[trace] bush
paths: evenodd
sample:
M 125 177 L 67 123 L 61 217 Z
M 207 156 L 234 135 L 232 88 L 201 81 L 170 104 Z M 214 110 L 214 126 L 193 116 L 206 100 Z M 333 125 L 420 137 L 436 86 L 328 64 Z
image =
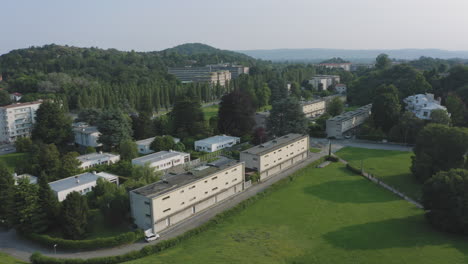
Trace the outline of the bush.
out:
M 144 257 L 153 254 L 158 253 L 164 250 L 172 247 L 187 239 L 205 231 L 221 222 L 225 219 L 227 219 L 240 212 L 257 201 L 271 193 L 289 184 L 296 176 L 289 176 L 291 177 L 284 178 L 273 184 L 263 191 L 241 202 L 232 208 L 218 214 L 214 218 L 202 225 L 174 238 L 162 241 L 154 245 L 148 245 L 138 251 L 133 251 L 122 255 L 87 259 L 58 259 L 45 256 L 37 252 L 33 253 L 30 259 L 33 264 L 112 264 L 124 262 Z M 325 158 L 321 158 L 313 162 L 308 166 L 315 166 L 323 162 Z
M 22 235 L 48 248 L 53 247 L 54 244 L 57 244 L 60 249 L 73 249 L 86 250 L 106 248 L 113 247 L 125 244 L 129 244 L 141 239 L 145 236 L 142 230 L 136 230 L 138 231 L 124 233 L 116 236 L 110 237 L 99 238 L 86 240 L 70 240 L 61 238 L 57 238 L 46 235 L 33 233 L 31 234 L 24 234 Z
M 361 175 L 361 170 L 357 168 L 354 167 L 348 163 L 347 165 L 346 163 L 346 168 L 351 171 L 357 174 Z
M 326 159 L 328 161 L 334 162 L 338 162 L 339 160 L 339 158 L 334 156 L 327 156 Z

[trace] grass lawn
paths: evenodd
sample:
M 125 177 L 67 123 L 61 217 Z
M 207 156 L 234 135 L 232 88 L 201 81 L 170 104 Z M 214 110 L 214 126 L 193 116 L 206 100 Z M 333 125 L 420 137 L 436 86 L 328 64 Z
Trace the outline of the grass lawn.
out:
M 310 166 L 298 172 L 294 181 L 261 199 L 246 209 L 209 230 L 182 242 L 178 246 L 150 256 L 125 263 L 132 264 L 184 263 L 318 263 L 324 264 L 349 263 L 412 263 L 436 264 L 445 263 L 468 263 L 468 242 L 465 238 L 434 231 L 427 223 L 423 215 L 423 211 L 359 176 L 352 174 L 340 163 L 333 163 L 321 170 Z
M 0 155 L 0 161 L 3 161 L 12 171 L 21 163 L 27 162 L 29 154 L 27 153 L 12 153 L 10 154 Z
M 412 152 L 367 149 L 361 148 L 347 147 L 338 151 L 336 154 L 357 168 L 360 168 L 361 164 L 361 160 L 363 160 L 363 166 L 365 171 L 370 173 L 409 196 L 415 199 L 421 200 L 422 190 L 422 185 L 415 181 L 410 170 Z
M 210 105 L 212 106 L 204 107 L 202 108 L 202 112 L 203 110 L 205 120 L 207 120 L 208 121 L 211 117 L 216 116 L 217 116 L 219 107 L 219 105 Z
M 310 150 L 310 152 L 314 153 L 318 153 L 322 151 L 321 150 L 320 148 L 316 148 L 312 147 L 308 150 Z
M 4 253 L 0 252 L 0 263 L 5 264 L 26 264 L 26 262 L 23 262 L 12 257 L 11 256 Z
M 349 106 L 344 108 L 344 112 L 353 111 L 357 109 L 358 108 L 360 107 L 358 106 Z

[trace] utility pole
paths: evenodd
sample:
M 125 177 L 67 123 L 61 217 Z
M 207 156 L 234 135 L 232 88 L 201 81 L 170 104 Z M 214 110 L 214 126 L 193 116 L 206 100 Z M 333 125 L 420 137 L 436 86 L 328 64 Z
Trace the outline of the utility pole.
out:
M 328 155 L 330 158 L 331 154 L 331 140 L 329 140 L 329 151 Z

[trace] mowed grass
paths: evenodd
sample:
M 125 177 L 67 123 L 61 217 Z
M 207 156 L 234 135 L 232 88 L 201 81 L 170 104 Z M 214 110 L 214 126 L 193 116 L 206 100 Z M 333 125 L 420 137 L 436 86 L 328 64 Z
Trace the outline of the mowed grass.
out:
M 350 263 L 412 263 L 436 264 L 445 263 L 468 263 L 468 242 L 466 238 L 450 235 L 433 230 L 424 219 L 423 211 L 359 176 L 351 173 L 341 163 L 333 163 L 322 170 L 310 166 L 296 173 L 297 177 L 287 185 L 264 197 L 244 210 L 207 231 L 182 242 L 178 246 L 150 256 L 125 263 L 132 264 L 182 263 L 319 263 L 323 264 Z
M 420 201 L 422 193 L 422 185 L 415 180 L 412 175 L 410 169 L 412 152 L 381 150 L 369 149 L 350 147 L 345 147 L 337 152 L 336 155 L 337 155 L 350 163 L 357 168 L 361 168 L 361 159 L 363 162 L 364 171 L 365 171 L 381 179 L 381 180 L 409 196 Z
M 3 264 L 26 264 L 26 262 L 21 261 L 11 256 L 4 253 L 0 252 L 0 263 Z
M 0 155 L 0 162 L 4 162 L 12 171 L 20 164 L 23 163 L 28 162 L 29 154 L 27 153 L 9 153 L 11 154 Z
M 218 115 L 218 113 L 219 105 L 211 105 L 213 106 L 203 107 L 202 110 L 203 111 L 205 120 L 210 120 L 210 118 Z
M 310 149 L 309 147 L 309 151 L 313 153 L 318 153 L 322 151 L 322 149 L 318 148 L 311 147 Z

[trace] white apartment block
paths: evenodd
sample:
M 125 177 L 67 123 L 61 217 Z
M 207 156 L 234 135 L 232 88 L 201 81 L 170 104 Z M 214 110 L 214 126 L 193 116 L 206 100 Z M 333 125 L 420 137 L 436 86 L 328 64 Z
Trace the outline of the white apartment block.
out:
M 24 137 L 29 137 L 32 131 L 36 116 L 36 112 L 40 106 L 42 102 L 40 99 L 39 101 L 24 103 L 18 103 L 4 106 L 0 107 L 0 143 L 13 143 L 17 138 Z
M 245 162 L 245 167 L 259 172 L 260 176 L 260 180 L 264 180 L 282 171 L 307 158 L 309 151 L 309 135 L 293 134 L 289 134 L 267 142 L 244 151 L 240 152 L 240 160 Z
M 98 147 L 102 146 L 102 144 L 97 142 L 101 134 L 98 130 L 96 126 L 90 126 L 84 122 L 80 122 L 78 123 L 73 124 L 73 128 L 75 143 L 82 146 L 86 147 L 90 146 L 91 147 Z
M 141 154 L 149 154 L 154 152 L 150 147 L 151 143 L 154 141 L 155 137 L 150 137 L 152 138 L 149 138 L 141 140 L 134 142 L 137 144 L 138 152 Z M 174 142 L 175 143 L 181 142 L 180 141 L 180 139 L 178 138 L 173 138 Z
M 223 135 L 217 135 L 219 136 L 215 136 L 200 140 L 194 142 L 194 146 L 196 151 L 213 152 L 229 147 L 231 147 L 241 142 L 239 137 L 235 137 Z
M 119 155 L 108 153 L 98 152 L 100 153 L 92 153 L 84 155 L 78 156 L 77 158 L 81 163 L 80 168 L 83 169 L 88 169 L 98 165 L 104 165 L 102 164 L 108 165 L 113 164 L 119 161 L 120 159 L 120 155 Z
M 198 167 L 187 173 L 175 175 L 169 175 L 163 179 L 155 183 L 130 191 L 130 198 L 131 214 L 135 221 L 134 223 L 140 228 L 144 230 L 152 229 L 153 233 L 157 233 L 190 217 L 196 214 L 206 210 L 212 206 L 226 199 L 243 191 L 244 175 L 245 170 L 244 163 L 227 159 L 222 159 L 213 163 Z
M 313 88 L 317 89 L 328 90 L 329 87 L 337 84 L 340 83 L 340 76 L 334 75 L 315 75 L 310 81 L 309 79 L 309 84 L 311 84 Z
M 61 202 L 66 199 L 67 195 L 73 192 L 77 192 L 83 195 L 91 191 L 97 184 L 97 179 L 102 178 L 113 183 L 119 184 L 119 180 L 118 176 L 109 173 L 103 172 L 95 173 L 97 172 L 87 172 L 66 178 L 49 183 L 50 187 L 57 197 L 60 203 Z
M 138 158 L 132 159 L 132 164 L 141 166 L 148 165 L 156 170 L 166 170 L 175 166 L 180 165 L 186 163 L 190 161 L 190 154 L 182 152 L 175 151 L 169 150 L 171 151 L 162 151 L 144 156 Z
M 432 111 L 437 110 L 442 110 L 447 111 L 447 108 L 441 105 L 439 100 L 434 99 L 434 94 L 418 94 L 416 95 L 410 96 L 404 99 L 406 106 L 406 110 L 414 113 L 416 117 L 426 120 L 430 120 Z
M 368 104 L 357 109 L 353 111 L 346 112 L 340 115 L 334 117 L 326 121 L 326 132 L 328 137 L 341 138 L 344 133 L 360 125 L 365 122 L 371 113 L 372 104 Z
M 308 118 L 312 118 L 317 117 L 325 113 L 326 108 L 326 104 L 325 100 L 321 99 L 310 101 L 305 101 L 301 102 L 302 110 L 306 117 Z

